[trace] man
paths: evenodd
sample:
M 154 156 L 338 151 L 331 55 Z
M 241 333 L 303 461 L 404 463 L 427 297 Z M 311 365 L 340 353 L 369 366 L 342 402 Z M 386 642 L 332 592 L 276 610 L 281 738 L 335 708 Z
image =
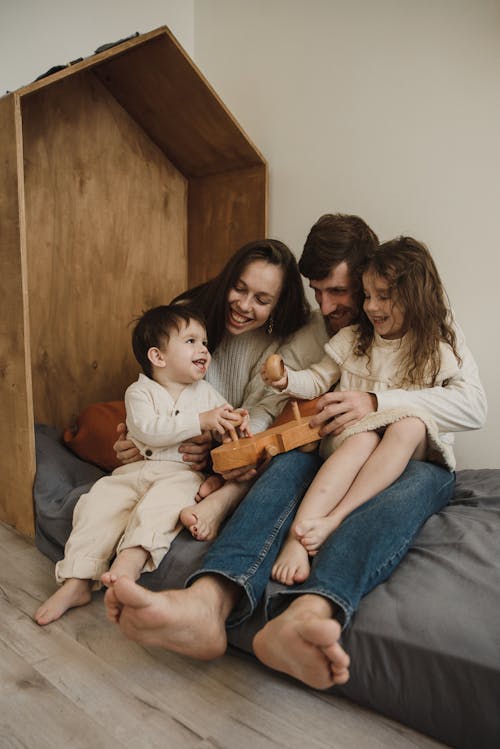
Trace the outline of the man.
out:
M 277 456 L 249 492 L 206 555 L 200 568 L 190 577 L 187 589 L 152 593 L 121 577 L 105 596 L 109 619 L 117 622 L 125 635 L 146 645 L 156 645 L 197 658 L 210 659 L 226 652 L 226 626 L 236 625 L 248 618 L 264 596 L 268 622 L 254 637 L 254 653 L 263 663 L 317 688 L 327 688 L 348 680 L 349 658 L 340 645 L 341 626 L 347 626 L 363 595 L 387 578 L 405 554 L 424 521 L 447 504 L 453 493 L 454 476 L 445 470 L 429 463 L 411 461 L 401 479 L 350 515 L 324 543 L 313 560 L 309 577 L 292 585 L 266 587 L 275 558 L 288 531 L 301 498 L 321 463 L 317 455 L 295 451 Z M 330 214 L 320 218 L 310 231 L 298 267 L 309 280 L 320 309 L 314 313 L 311 321 L 281 353 L 291 369 L 304 368 L 321 357 L 323 345 L 332 334 L 356 321 L 361 306 L 359 269 L 368 253 L 377 245 L 377 237 L 360 217 Z M 482 427 L 485 413 L 485 399 L 473 358 L 461 338 L 458 349 L 463 362 L 461 372 L 446 388 L 432 388 L 421 391 L 388 391 L 383 393 L 339 392 L 325 394 L 318 403 L 318 414 L 311 419 L 311 425 L 322 425 L 322 434 L 337 434 L 372 410 L 413 403 L 431 412 L 443 432 Z

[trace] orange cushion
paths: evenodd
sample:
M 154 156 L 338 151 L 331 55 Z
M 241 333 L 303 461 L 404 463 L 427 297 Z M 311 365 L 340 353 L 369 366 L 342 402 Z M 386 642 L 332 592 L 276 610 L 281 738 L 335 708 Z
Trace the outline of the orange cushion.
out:
M 74 427 L 66 429 L 63 434 L 63 441 L 75 454 L 83 460 L 93 463 L 107 471 L 111 471 L 122 464 L 117 459 L 113 447 L 117 439 L 117 425 L 121 422 L 125 422 L 126 415 L 124 401 L 112 401 L 110 402 L 92 404 L 81 412 Z

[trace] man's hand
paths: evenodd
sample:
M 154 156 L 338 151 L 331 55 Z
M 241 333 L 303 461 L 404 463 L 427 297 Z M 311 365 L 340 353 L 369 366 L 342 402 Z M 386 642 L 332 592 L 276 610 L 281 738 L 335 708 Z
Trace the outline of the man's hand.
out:
M 143 460 L 143 457 L 134 443 L 126 437 L 127 431 L 125 423 L 120 423 L 117 427 L 118 438 L 113 447 L 118 460 L 123 464 L 133 463 L 140 460 Z
M 346 428 L 351 426 L 369 413 L 377 410 L 377 399 L 375 394 L 358 391 L 338 391 L 327 393 L 319 399 L 317 404 L 318 414 L 312 417 L 310 421 L 311 428 L 321 426 L 320 435 L 325 436 L 331 434 L 336 436 L 342 433 Z
M 209 454 L 212 444 L 212 437 L 210 431 L 204 431 L 201 435 L 195 436 L 188 441 L 183 442 L 177 450 L 183 455 L 183 461 L 189 463 L 193 470 L 202 471 L 207 467 Z

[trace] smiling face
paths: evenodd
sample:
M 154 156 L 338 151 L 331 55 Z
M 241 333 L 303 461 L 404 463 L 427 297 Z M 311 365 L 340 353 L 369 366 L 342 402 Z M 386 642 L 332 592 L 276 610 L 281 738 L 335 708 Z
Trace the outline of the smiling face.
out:
M 375 331 L 384 339 L 393 340 L 401 338 L 405 332 L 405 316 L 403 310 L 394 298 L 394 294 L 385 278 L 369 270 L 362 276 L 364 295 L 364 301 L 363 308 Z
M 207 346 L 206 330 L 197 320 L 190 320 L 188 324 L 181 322 L 179 331 L 175 327 L 169 332 L 169 336 L 156 351 L 158 356 L 157 360 L 153 362 L 155 365 L 154 378 L 163 384 L 172 383 L 187 385 L 202 379 L 206 374 L 211 358 Z
M 321 310 L 329 334 L 334 335 L 342 328 L 355 322 L 358 315 L 358 305 L 356 297 L 356 285 L 353 280 L 347 264 L 345 260 L 332 268 L 328 276 L 321 280 L 310 280 L 310 286 L 314 291 L 316 300 Z
M 254 260 L 246 266 L 231 288 L 228 294 L 226 310 L 226 331 L 234 335 L 238 335 L 262 327 L 266 324 L 280 297 L 283 281 L 283 271 L 280 266 L 275 265 L 264 260 Z

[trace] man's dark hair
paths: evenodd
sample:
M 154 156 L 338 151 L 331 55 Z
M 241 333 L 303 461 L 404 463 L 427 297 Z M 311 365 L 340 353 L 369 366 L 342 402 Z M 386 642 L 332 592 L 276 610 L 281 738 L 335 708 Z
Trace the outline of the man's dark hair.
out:
M 132 345 L 134 354 L 145 375 L 152 378 L 152 365 L 148 357 L 149 348 L 155 347 L 159 348 L 168 340 L 173 329 L 180 331 L 183 323 L 187 326 L 191 320 L 195 320 L 206 329 L 205 321 L 202 315 L 191 307 L 184 305 L 177 305 L 173 304 L 155 307 L 148 310 L 137 320 L 132 335 Z
M 378 246 L 378 239 L 376 235 L 363 219 L 357 216 L 337 213 L 339 214 L 326 214 L 320 217 L 312 227 L 305 242 L 303 252 L 299 262 L 299 271 L 307 278 L 311 280 L 322 280 L 328 276 L 334 267 L 345 261 L 352 276 L 358 278 L 359 270 L 367 257 L 373 253 Z

